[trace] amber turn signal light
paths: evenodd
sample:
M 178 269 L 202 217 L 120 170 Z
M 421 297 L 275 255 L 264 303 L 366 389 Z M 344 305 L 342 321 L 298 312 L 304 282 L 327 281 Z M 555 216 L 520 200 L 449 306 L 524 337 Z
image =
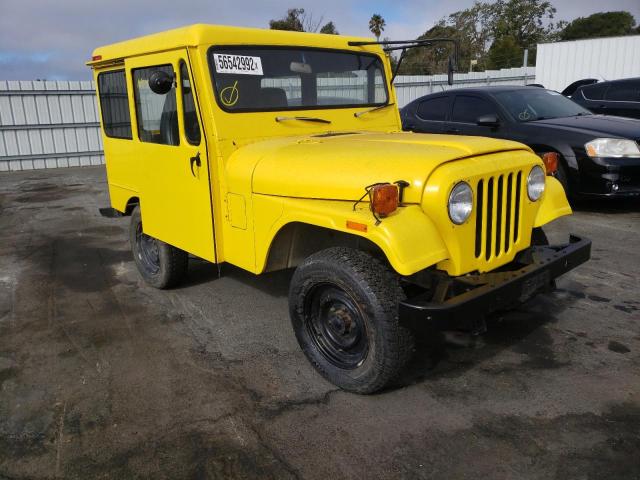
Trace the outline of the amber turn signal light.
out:
M 399 190 L 397 185 L 393 184 L 382 184 L 373 186 L 370 193 L 371 197 L 371 209 L 375 215 L 382 217 L 386 217 L 397 209 L 399 204 Z
M 354 230 L 363 232 L 367 232 L 368 229 L 366 224 L 361 223 L 353 221 L 347 220 L 346 223 L 346 228 Z
M 558 166 L 558 154 L 555 152 L 548 152 L 542 155 L 542 159 L 545 166 L 547 175 L 551 175 L 557 172 Z

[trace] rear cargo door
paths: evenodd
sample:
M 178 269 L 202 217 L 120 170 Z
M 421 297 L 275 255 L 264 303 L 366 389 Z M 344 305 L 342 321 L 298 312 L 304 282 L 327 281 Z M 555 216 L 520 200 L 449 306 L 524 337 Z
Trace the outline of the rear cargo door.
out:
M 140 193 L 140 205 L 144 232 L 149 235 L 204 259 L 215 262 L 215 256 L 210 181 L 207 147 L 197 100 L 197 93 L 191 72 L 188 54 L 185 49 L 126 59 L 125 66 L 130 72 L 135 103 L 135 111 L 132 116 L 134 142 L 137 142 L 137 157 L 130 160 L 140 164 L 138 184 Z M 166 88 L 171 85 L 165 93 L 159 93 L 150 87 L 163 81 Z

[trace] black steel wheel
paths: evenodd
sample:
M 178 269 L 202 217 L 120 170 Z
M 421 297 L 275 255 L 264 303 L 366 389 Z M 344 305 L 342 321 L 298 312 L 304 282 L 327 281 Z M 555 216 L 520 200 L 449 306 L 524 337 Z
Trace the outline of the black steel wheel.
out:
M 130 243 L 135 263 L 143 279 L 151 286 L 162 289 L 174 286 L 180 282 L 186 274 L 188 265 L 188 254 L 184 251 L 167 244 L 144 233 L 142 225 L 140 210 L 137 206 L 132 212 L 130 228 Z
M 144 269 L 147 275 L 156 275 L 160 269 L 160 260 L 158 244 L 157 240 L 143 233 L 142 228 L 142 222 L 136 224 L 136 240 L 134 248 L 134 254 L 138 260 L 138 263 L 142 269 Z
M 309 337 L 317 348 L 327 360 L 337 367 L 344 369 L 353 369 L 362 364 L 366 357 L 368 350 L 368 342 L 364 315 L 354 299 L 346 292 L 335 285 L 328 283 L 315 286 L 305 300 L 304 312 L 305 326 L 308 330 Z
M 412 332 L 400 323 L 398 317 L 398 305 L 405 297 L 400 285 L 398 275 L 381 262 L 365 252 L 347 248 L 338 247 L 321 251 L 309 257 L 297 268 L 291 282 L 289 297 L 291 321 L 299 344 L 312 365 L 328 380 L 342 389 L 359 393 L 371 393 L 383 388 L 395 379 L 410 359 L 413 353 L 414 341 Z

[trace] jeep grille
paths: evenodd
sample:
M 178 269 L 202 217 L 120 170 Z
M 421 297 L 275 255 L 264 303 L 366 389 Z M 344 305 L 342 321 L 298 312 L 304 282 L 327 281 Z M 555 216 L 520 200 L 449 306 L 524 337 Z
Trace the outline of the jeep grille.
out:
M 522 171 L 516 171 L 479 179 L 476 190 L 476 202 L 477 206 L 475 236 L 475 254 L 476 258 L 488 261 L 508 253 L 519 240 L 521 217 L 521 202 L 523 175 Z

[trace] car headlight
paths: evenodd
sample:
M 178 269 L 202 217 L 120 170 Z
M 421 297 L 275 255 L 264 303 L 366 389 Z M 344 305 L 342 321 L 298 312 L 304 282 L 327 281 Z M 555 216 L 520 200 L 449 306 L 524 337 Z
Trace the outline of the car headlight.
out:
M 531 170 L 528 176 L 527 183 L 527 190 L 530 201 L 537 201 L 542 195 L 545 189 L 545 172 L 539 165 L 535 165 Z
M 473 208 L 473 193 L 471 187 L 465 182 L 460 182 L 455 185 L 450 194 L 448 204 L 448 211 L 451 221 L 455 224 L 459 225 L 465 222 L 469 217 Z
M 586 153 L 591 157 L 640 157 L 640 149 L 638 145 L 635 141 L 628 139 L 606 138 L 597 138 L 585 144 Z

